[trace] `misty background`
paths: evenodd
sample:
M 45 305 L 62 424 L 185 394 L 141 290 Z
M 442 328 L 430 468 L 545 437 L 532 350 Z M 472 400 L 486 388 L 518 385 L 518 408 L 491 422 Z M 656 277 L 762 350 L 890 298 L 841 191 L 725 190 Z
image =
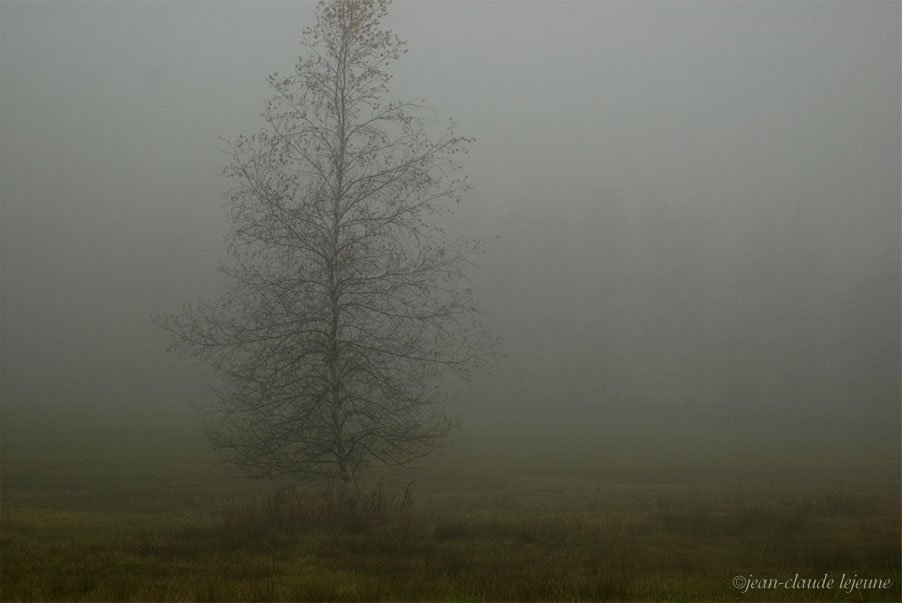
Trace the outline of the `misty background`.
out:
M 477 137 L 462 163 L 474 186 L 450 222 L 451 230 L 493 240 L 471 276 L 482 304 L 484 324 L 504 339 L 505 360 L 467 387 L 450 384 L 464 433 L 482 430 L 516 436 L 553 433 L 597 437 L 622 429 L 631 434 L 670 432 L 686 441 L 738 437 L 764 445 L 778 434 L 814 434 L 828 442 L 900 441 L 900 72 L 900 2 L 703 2 L 397 1 L 387 22 L 411 50 L 395 67 L 393 98 L 424 97 L 436 110 L 436 121 L 454 117 L 460 133 Z M 167 339 L 148 319 L 223 290 L 217 265 L 225 256 L 225 138 L 261 128 L 267 73 L 292 71 L 315 6 L 308 2 L 4 2 L 0 3 L 0 185 L 2 420 L 4 433 L 14 432 L 19 421 L 194 422 L 193 401 L 205 398 L 213 374 L 165 351 Z

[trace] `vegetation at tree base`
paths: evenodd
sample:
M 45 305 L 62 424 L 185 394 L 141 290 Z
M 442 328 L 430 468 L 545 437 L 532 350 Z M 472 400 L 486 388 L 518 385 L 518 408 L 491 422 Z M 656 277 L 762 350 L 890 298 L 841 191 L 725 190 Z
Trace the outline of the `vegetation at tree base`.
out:
M 268 79 L 275 94 L 264 112 L 266 127 L 250 137 L 239 137 L 232 146 L 232 162 L 225 172 L 239 182 L 228 194 L 233 228 L 229 236 L 232 262 L 223 270 L 231 287 L 223 299 L 156 320 L 175 340 L 174 347 L 211 362 L 225 381 L 211 432 L 213 444 L 254 476 L 275 478 L 294 483 L 340 479 L 348 506 L 356 505 L 361 471 L 372 464 L 406 466 L 444 443 L 454 427 L 440 402 L 442 376 L 449 371 L 463 378 L 495 357 L 496 341 L 479 327 L 472 290 L 461 286 L 469 261 L 483 246 L 479 239 L 448 238 L 435 220 L 469 188 L 452 158 L 469 140 L 449 131 L 436 141 L 427 135 L 421 103 L 386 101 L 390 76 L 384 68 L 407 52 L 403 41 L 380 27 L 389 3 L 385 0 L 334 0 L 318 4 L 315 25 L 304 30 L 304 53 L 291 76 L 273 75 Z

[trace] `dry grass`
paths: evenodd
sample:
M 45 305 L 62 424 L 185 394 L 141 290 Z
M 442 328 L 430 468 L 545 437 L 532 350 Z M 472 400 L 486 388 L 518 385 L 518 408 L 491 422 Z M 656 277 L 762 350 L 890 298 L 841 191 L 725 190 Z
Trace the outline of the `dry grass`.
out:
M 508 465 L 472 464 L 465 455 L 446 459 L 419 478 L 414 505 L 405 504 L 404 481 L 387 480 L 369 490 L 358 514 L 342 513 L 329 489 L 276 493 L 228 475 L 189 440 L 148 437 L 84 444 L 72 442 L 4 454 L 0 529 L 0 597 L 4 600 L 803 600 L 900 600 L 900 535 L 898 478 L 836 481 L 800 477 L 778 481 L 757 477 L 745 467 L 741 483 L 720 478 L 716 467 L 691 462 L 693 473 L 672 473 L 665 481 L 646 471 L 647 459 L 630 472 L 627 458 L 616 465 L 585 461 L 582 469 L 549 464 L 547 455 L 514 458 Z M 854 574 L 892 579 L 891 590 L 840 591 L 778 590 L 739 592 L 730 583 L 735 574 L 784 579 L 798 572 L 803 576 Z

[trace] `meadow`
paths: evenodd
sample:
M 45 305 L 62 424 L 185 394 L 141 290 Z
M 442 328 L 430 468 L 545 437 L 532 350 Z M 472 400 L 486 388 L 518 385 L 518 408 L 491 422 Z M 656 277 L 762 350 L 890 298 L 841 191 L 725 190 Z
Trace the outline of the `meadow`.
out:
M 685 447 L 608 445 L 601 441 L 582 444 L 562 438 L 465 438 L 416 474 L 387 474 L 373 481 L 361 513 L 351 518 L 334 510 L 328 489 L 317 487 L 277 494 L 273 485 L 245 480 L 214 459 L 197 430 L 148 426 L 10 429 L 8 424 L 2 442 L 0 537 L 0 598 L 5 601 L 34 600 L 106 601 L 151 600 L 205 601 L 224 600 L 407 600 L 900 601 L 900 500 L 898 466 L 890 449 L 863 461 L 838 453 L 739 455 Z M 840 588 L 842 576 L 890 580 L 886 588 Z M 824 576 L 835 581 L 831 589 L 803 582 Z M 734 579 L 752 584 L 747 590 L 734 586 Z M 409 483 L 413 501 L 402 499 Z

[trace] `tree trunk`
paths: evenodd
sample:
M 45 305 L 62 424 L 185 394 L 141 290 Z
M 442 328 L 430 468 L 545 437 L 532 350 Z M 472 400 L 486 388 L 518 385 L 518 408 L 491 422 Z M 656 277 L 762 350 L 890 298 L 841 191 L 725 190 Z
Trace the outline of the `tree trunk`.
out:
M 347 462 L 343 461 L 339 463 L 342 483 L 342 492 L 347 510 L 352 513 L 357 512 L 358 490 L 356 478 L 354 470 Z

